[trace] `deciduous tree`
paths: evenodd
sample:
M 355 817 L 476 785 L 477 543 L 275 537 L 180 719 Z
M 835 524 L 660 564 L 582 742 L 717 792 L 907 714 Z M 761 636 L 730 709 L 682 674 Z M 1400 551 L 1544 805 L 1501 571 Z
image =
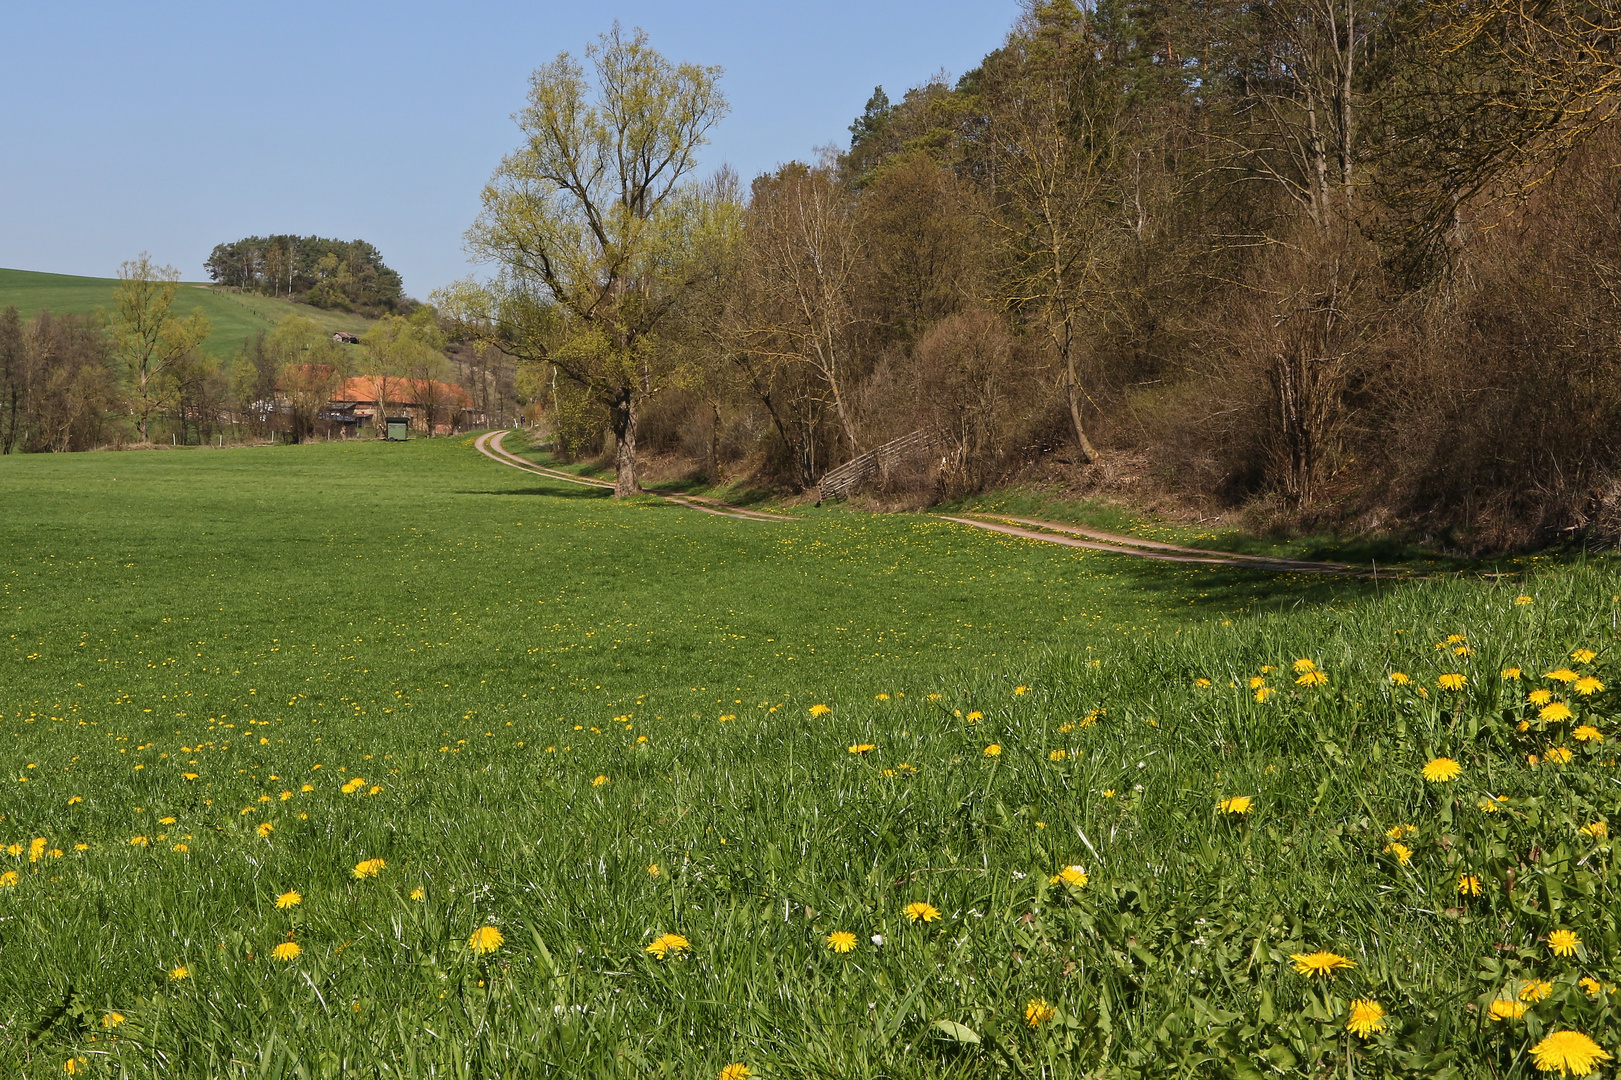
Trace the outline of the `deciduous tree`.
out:
M 122 372 L 131 409 L 142 441 L 148 441 L 150 416 L 165 404 L 172 389 L 169 373 L 175 364 L 209 337 L 211 324 L 198 307 L 184 320 L 171 312 L 179 287 L 179 272 L 172 267 L 154 265 L 144 251 L 136 260 L 125 262 L 120 268 L 109 329 L 113 354 Z

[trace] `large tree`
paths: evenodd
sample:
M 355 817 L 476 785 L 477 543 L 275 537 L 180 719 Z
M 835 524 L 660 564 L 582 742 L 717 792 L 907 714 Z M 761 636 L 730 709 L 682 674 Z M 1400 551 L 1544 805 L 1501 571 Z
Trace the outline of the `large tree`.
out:
M 708 132 L 727 110 L 717 86 L 720 68 L 672 63 L 650 46 L 644 31 L 625 36 L 617 25 L 586 50 L 588 69 L 565 52 L 532 74 L 528 105 L 517 117 L 525 141 L 500 166 L 484 190 L 482 212 L 467 236 L 470 253 L 500 268 L 494 282 L 463 283 L 439 295 L 439 303 L 477 334 L 523 360 L 549 362 L 605 409 L 617 443 L 616 497 L 639 492 L 636 449 L 638 416 L 644 401 L 658 390 L 668 367 L 655 332 L 692 284 L 692 253 L 710 232 L 730 220 L 689 180 Z
M 198 307 L 184 320 L 171 312 L 179 287 L 179 272 L 170 266 L 155 266 L 144 251 L 137 259 L 121 264 L 109 329 L 113 354 L 122 371 L 132 412 L 136 418 L 141 441 L 148 441 L 150 416 L 167 402 L 173 388 L 170 374 L 175 365 L 210 336 L 211 324 Z

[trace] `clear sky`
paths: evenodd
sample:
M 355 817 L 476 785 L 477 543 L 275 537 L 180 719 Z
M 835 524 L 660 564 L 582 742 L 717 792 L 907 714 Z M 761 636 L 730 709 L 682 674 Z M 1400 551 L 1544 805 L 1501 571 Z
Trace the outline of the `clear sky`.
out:
M 483 183 L 519 136 L 509 116 L 523 105 L 529 73 L 564 49 L 574 53 L 617 20 L 647 29 L 653 45 L 673 60 L 722 65 L 731 114 L 716 130 L 704 166 L 729 163 L 745 179 L 832 142 L 848 144 L 848 126 L 878 83 L 894 98 L 942 70 L 954 78 L 999 44 L 1018 13 L 1018 0 L 828 0 L 820 3 L 743 3 L 732 0 L 590 4 L 464 0 L 456 2 L 100 2 L 0 0 L 0 267 L 105 276 L 143 250 L 196 280 L 214 243 L 277 232 L 370 240 L 417 298 L 472 271 L 460 246 Z

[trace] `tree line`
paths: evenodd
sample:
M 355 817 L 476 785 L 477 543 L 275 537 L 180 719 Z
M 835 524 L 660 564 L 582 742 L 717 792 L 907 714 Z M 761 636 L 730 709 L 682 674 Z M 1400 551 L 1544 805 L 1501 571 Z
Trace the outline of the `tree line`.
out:
M 400 274 L 385 265 L 377 248 L 362 240 L 343 241 L 312 236 L 274 235 L 267 237 L 249 237 L 215 246 L 204 265 L 212 280 L 218 284 L 310 304 L 315 307 L 370 314 L 387 313 L 408 314 L 414 303 L 404 296 Z
M 188 315 L 175 310 L 180 275 L 172 267 L 156 266 L 144 255 L 122 265 L 110 310 L 94 316 L 63 316 L 44 311 L 25 321 L 13 306 L 0 311 L 0 453 L 74 451 L 161 441 L 189 444 L 269 439 L 303 442 L 333 429 L 332 402 L 350 377 L 365 378 L 364 389 L 387 415 L 408 405 L 419 427 L 431 435 L 438 426 L 459 423 L 465 409 L 498 422 L 516 414 L 515 370 L 504 353 L 474 344 L 448 342 L 431 307 L 419 304 L 410 316 L 382 315 L 354 345 L 341 343 L 315 322 L 296 313 L 245 341 L 234 354 L 220 359 L 201 350 L 213 329 L 199 308 Z
M 1470 549 L 1522 545 L 1621 521 L 1617 434 L 1621 429 L 1621 302 L 1614 254 L 1621 246 L 1621 134 L 1616 0 L 1537 6 L 1364 0 L 1098 0 L 1030 4 L 1001 45 L 956 82 L 932 81 L 892 101 L 880 88 L 852 126 L 849 146 L 742 183 L 725 172 L 700 180 L 697 155 L 727 107 L 716 69 L 672 62 L 620 28 L 536 71 L 520 121 L 525 136 L 485 188 L 469 251 L 501 268 L 494 280 L 461 282 L 435 296 L 458 334 L 516 357 L 564 452 L 614 454 L 621 495 L 635 491 L 646 452 L 678 456 L 696 468 L 809 490 L 826 470 L 903 434 L 926 431 L 930 453 L 889 482 L 926 501 L 1056 470 L 1072 486 L 1102 490 L 1129 473 L 1196 506 L 1245 507 L 1265 521 L 1420 532 Z

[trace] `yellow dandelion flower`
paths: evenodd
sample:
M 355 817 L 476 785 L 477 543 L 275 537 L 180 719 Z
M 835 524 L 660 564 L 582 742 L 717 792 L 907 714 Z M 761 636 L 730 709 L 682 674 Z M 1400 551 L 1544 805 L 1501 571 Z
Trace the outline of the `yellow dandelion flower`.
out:
M 1522 672 L 1520 668 L 1516 667 L 1510 667 L 1500 670 L 1500 677 L 1505 680 L 1517 680 L 1521 678 Z
M 1309 671 L 1300 675 L 1295 681 L 1297 685 L 1309 687 L 1319 687 L 1327 684 L 1328 680 L 1326 673 L 1319 671 Z
M 1422 768 L 1422 775 L 1425 780 L 1434 783 L 1441 783 L 1453 781 L 1462 774 L 1462 766 L 1453 759 L 1446 757 L 1435 757 Z
M 190 975 L 189 970 L 186 965 L 181 964 L 176 966 L 168 971 L 168 976 L 171 981 L 181 981 L 187 979 Z
M 610 781 L 608 776 L 604 775 L 597 775 L 591 782 L 593 787 L 599 787 L 607 785 Z
M 122 1014 L 115 1011 L 104 1015 L 101 1021 L 101 1026 L 105 1029 L 109 1030 L 117 1027 L 126 1022 L 126 1017 Z
M 1384 851 L 1395 856 L 1398 862 L 1404 866 L 1410 865 L 1412 850 L 1407 846 L 1399 842 L 1391 842 L 1385 846 Z
M 1544 674 L 1544 678 L 1558 681 L 1567 684 L 1575 682 L 1579 677 L 1575 671 L 1567 668 L 1562 668 Z
M 274 830 L 274 826 L 269 822 L 262 822 L 256 829 L 257 835 L 261 838 L 268 838 Z
M 1457 646 L 1452 650 L 1455 655 L 1462 657 L 1467 657 L 1473 655 L 1474 650 L 1466 644 Z
M 184 843 L 178 843 L 172 846 L 172 851 L 180 853 L 185 853 L 189 852 L 189 846 Z
M 362 860 L 354 868 L 354 876 L 358 879 L 377 877 L 386 866 L 385 860 L 380 858 Z
M 985 747 L 983 752 L 985 757 L 998 757 L 1002 752 L 1002 747 L 998 744 L 992 744 Z
M 1589 675 L 1578 679 L 1572 686 L 1575 692 L 1583 696 L 1589 696 L 1595 693 L 1602 692 L 1605 688 L 1605 684 L 1594 676 Z
M 181 774 L 186 781 L 193 781 L 198 778 L 198 774 L 194 772 L 186 772 Z
M 1055 762 L 1065 760 L 1068 755 L 1067 750 L 1061 748 L 1051 751 L 1048 756 L 1050 760 Z
M 1254 691 L 1254 698 L 1257 702 L 1264 703 L 1277 692 L 1273 688 L 1264 686 Z
M 1466 687 L 1467 681 L 1466 677 L 1460 673 L 1449 673 L 1440 675 L 1437 681 L 1440 688 L 1449 691 L 1457 692 L 1462 690 Z
M 1016 695 L 1023 695 L 1029 691 L 1029 687 L 1024 685 L 1015 686 L 1014 693 Z
M 747 1080 L 756 1075 L 748 1066 L 742 1063 L 731 1063 L 724 1067 L 719 1074 L 718 1080 Z
M 1528 1007 L 1522 1002 L 1505 999 L 1497 999 L 1492 1001 L 1488 1009 L 1488 1017 L 1495 1021 L 1517 1020 L 1523 1017 Z
M 1209 688 L 1212 684 L 1210 679 L 1201 677 L 1194 680 L 1194 686 L 1198 688 Z
M 315 789 L 313 785 L 308 783 L 301 785 L 300 790 L 303 793 L 313 792 Z
M 1076 865 L 1069 865 L 1051 878 L 1049 883 L 1056 884 L 1061 882 L 1069 886 L 1078 888 L 1083 887 L 1089 882 L 1089 877 L 1082 866 Z
M 1247 814 L 1253 806 L 1253 797 L 1247 796 L 1232 796 L 1221 799 L 1217 804 L 1217 811 L 1224 814 L 1240 815 Z
M 85 851 L 89 849 L 88 843 L 81 842 L 74 845 L 76 851 Z
M 362 777 L 356 776 L 345 782 L 341 787 L 341 791 L 345 794 L 352 794 L 367 783 Z
M 272 958 L 278 961 L 289 962 L 296 959 L 302 952 L 301 948 L 295 941 L 286 941 L 277 945 L 272 951 Z
M 298 906 L 302 903 L 302 896 L 297 890 L 290 890 L 279 895 L 275 901 L 275 908 L 283 910 Z
M 978 710 L 973 710 L 968 713 L 965 719 L 970 722 L 974 722 L 983 719 L 983 713 Z
M 1389 674 L 1388 678 L 1391 683 L 1398 686 L 1403 686 L 1408 685 L 1411 681 L 1410 677 L 1403 672 L 1397 671 Z
M 1540 1072 L 1556 1072 L 1560 1075 L 1575 1075 L 1583 1078 L 1603 1062 L 1611 1061 L 1610 1053 L 1579 1031 L 1556 1031 L 1530 1048 L 1530 1056 Z
M 70 806 L 84 802 L 83 797 L 75 795 L 66 802 Z
M 1327 951 L 1318 951 L 1307 954 L 1290 954 L 1294 969 L 1298 974 L 1320 977 L 1332 977 L 1338 970 L 1356 966 L 1354 961 L 1335 953 Z
M 673 955 L 678 955 L 690 948 L 690 942 L 683 936 L 677 934 L 667 933 L 657 938 L 645 948 L 646 952 L 661 960 Z
M 148 838 L 143 835 L 131 837 L 130 845 L 136 847 L 147 847 L 149 844 Z
M 1597 654 L 1594 650 L 1587 648 L 1578 648 L 1571 653 L 1571 659 L 1578 663 L 1585 664 L 1590 663 L 1596 658 Z
M 1056 1008 L 1043 999 L 1033 998 L 1027 1002 L 1024 1012 L 1024 1016 L 1027 1026 L 1034 1029 L 1051 1020 L 1056 1014 Z
M 910 903 L 902 909 L 902 913 L 911 923 L 927 923 L 938 920 L 941 916 L 939 910 L 930 904 L 920 901 Z
M 486 955 L 499 949 L 504 942 L 504 937 L 498 928 L 490 925 L 486 925 L 475 930 L 469 938 L 467 943 L 470 950 L 477 955 Z
M 809 714 L 813 717 L 819 717 L 827 715 L 832 711 L 830 707 L 824 704 L 815 704 L 809 708 Z
M 1310 659 L 1303 658 L 1295 660 L 1292 666 L 1295 673 L 1300 674 L 1311 672 L 1317 670 L 1317 665 Z
M 1355 999 L 1351 1003 L 1345 1029 L 1360 1038 L 1366 1038 L 1384 1030 L 1386 1026 L 1385 1011 L 1376 1001 L 1369 999 Z
M 88 1063 L 86 1058 L 81 1056 L 68 1058 L 62 1067 L 65 1073 L 71 1075 L 75 1075 L 87 1067 Z
M 35 838 L 30 843 L 28 852 L 29 862 L 37 862 L 44 855 L 48 842 L 46 838 Z
M 1460 874 L 1457 886 L 1458 893 L 1467 896 L 1480 896 L 1482 891 L 1481 880 L 1477 875 L 1467 874 Z
M 1447 637 L 1445 644 L 1452 645 L 1467 641 L 1466 635 L 1460 634 L 1452 634 Z
M 1544 722 L 1560 722 L 1570 719 L 1574 714 L 1564 702 L 1554 701 L 1540 708 L 1537 719 Z
M 1573 753 L 1568 746 L 1557 746 L 1549 749 L 1547 753 L 1547 759 L 1551 762 L 1558 765 L 1568 764 L 1573 758 Z
M 1567 957 L 1574 956 L 1577 949 L 1581 944 L 1581 940 L 1575 932 L 1568 929 L 1558 929 L 1548 934 L 1547 942 L 1550 949 L 1556 956 Z
M 1264 676 L 1253 676 L 1248 681 L 1249 689 L 1258 689 L 1265 686 L 1266 681 Z
M 13 870 L 0 873 L 0 888 L 15 887 L 20 880 L 18 872 Z
M 1531 596 L 1522 594 L 1515 598 L 1514 603 L 1517 606 L 1523 606 L 1533 604 L 1534 600 Z
M 1590 998 L 1596 999 L 1603 996 L 1604 990 L 1603 984 L 1599 981 L 1589 976 L 1585 976 L 1578 980 L 1578 984 Z
M 852 952 L 856 946 L 857 940 L 853 933 L 845 931 L 836 931 L 829 934 L 825 939 L 826 946 L 833 952 L 842 954 Z
M 1579 725 L 1572 733 L 1576 740 L 1582 742 L 1603 742 L 1603 736 L 1599 729 L 1592 725 Z
M 853 744 L 848 747 L 848 753 L 855 755 L 864 755 L 875 749 L 875 744 L 865 743 Z
M 166 816 L 159 819 L 159 824 L 164 825 L 173 825 L 177 823 L 177 819 L 172 816 Z
M 1521 1000 L 1533 1003 L 1543 1000 L 1551 994 L 1553 988 L 1551 982 L 1543 980 L 1531 979 L 1523 986 L 1518 995 Z
M 1602 840 L 1606 838 L 1608 833 L 1607 821 L 1601 819 L 1583 826 L 1578 831 L 1584 835 L 1596 840 Z
M 880 693 L 875 696 L 875 700 L 884 701 L 890 700 L 890 695 L 887 693 Z
M 423 901 L 426 897 L 425 889 L 421 886 L 417 886 L 412 889 L 409 898 L 413 901 Z
M 1538 689 L 1530 692 L 1527 696 L 1527 700 L 1529 704 L 1540 706 L 1548 704 L 1552 699 L 1552 692 L 1546 689 Z

